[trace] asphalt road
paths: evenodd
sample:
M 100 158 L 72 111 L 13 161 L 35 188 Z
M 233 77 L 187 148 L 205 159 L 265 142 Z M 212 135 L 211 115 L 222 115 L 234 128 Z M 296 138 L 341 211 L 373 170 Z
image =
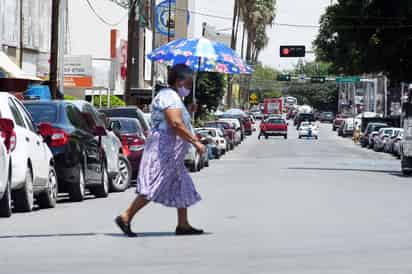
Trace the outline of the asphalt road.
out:
M 353 145 L 351 141 L 339 138 L 325 124 L 321 131 L 320 140 L 298 140 L 295 129 L 291 129 L 289 139 L 277 138 L 258 141 L 256 135 L 250 138 L 235 151 L 221 159 L 211 163 L 211 167 L 193 176 L 203 201 L 189 211 L 193 225 L 206 229 L 208 233 L 202 236 L 178 237 L 173 235 L 176 219 L 175 210 L 152 204 L 143 210 L 133 223 L 133 228 L 141 234 L 139 238 L 126 238 L 121 235 L 112 220 L 128 203 L 135 195 L 132 189 L 126 193 L 110 195 L 108 199 L 89 199 L 82 203 L 61 202 L 54 210 L 41 210 L 26 214 L 15 214 L 9 219 L 0 219 L 0 274 L 22 273 L 123 273 L 235 273 L 412 273 L 412 178 L 405 178 L 400 175 L 398 161 L 388 155 L 365 150 Z

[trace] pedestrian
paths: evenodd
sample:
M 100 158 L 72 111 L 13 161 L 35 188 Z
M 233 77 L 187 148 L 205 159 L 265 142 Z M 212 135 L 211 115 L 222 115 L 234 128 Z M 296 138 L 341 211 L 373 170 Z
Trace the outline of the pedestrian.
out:
M 169 88 L 162 88 L 154 99 L 152 109 L 152 119 L 153 125 L 152 132 L 146 142 L 138 176 L 136 191 L 138 195 L 126 210 L 114 220 L 117 225 L 129 238 L 138 236 L 131 229 L 131 222 L 136 213 L 150 202 L 156 202 L 168 207 L 177 208 L 178 221 L 175 233 L 179 235 L 203 234 L 203 230 L 193 228 L 188 221 L 187 209 L 202 199 L 196 190 L 193 182 L 184 164 L 184 159 L 191 143 L 200 154 L 207 152 L 205 146 L 192 134 L 193 130 L 190 115 L 183 102 L 182 98 L 190 94 L 193 83 L 192 79 L 193 71 L 185 65 L 181 64 L 174 66 L 170 71 L 168 77 Z

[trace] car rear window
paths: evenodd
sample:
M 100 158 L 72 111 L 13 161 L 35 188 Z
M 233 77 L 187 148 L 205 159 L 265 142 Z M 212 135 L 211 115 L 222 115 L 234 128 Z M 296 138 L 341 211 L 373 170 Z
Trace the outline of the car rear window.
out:
M 271 119 L 267 122 L 270 124 L 285 124 L 285 121 L 282 119 Z
M 31 114 L 32 118 L 36 124 L 43 122 L 56 123 L 58 119 L 58 110 L 56 105 L 48 104 L 25 104 L 25 106 Z
M 140 135 L 143 134 L 141 127 L 138 123 L 138 122 L 134 120 L 118 119 L 120 120 L 114 119 L 110 119 L 110 121 L 112 128 L 116 128 L 117 129 L 122 133 L 127 134 L 136 133 Z

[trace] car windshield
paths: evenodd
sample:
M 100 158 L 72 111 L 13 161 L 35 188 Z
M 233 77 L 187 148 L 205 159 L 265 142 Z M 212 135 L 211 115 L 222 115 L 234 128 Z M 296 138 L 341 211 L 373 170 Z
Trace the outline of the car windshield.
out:
M 120 119 L 118 120 L 114 119 L 110 119 L 110 123 L 112 128 L 120 131 L 120 133 L 127 134 L 137 134 L 141 135 L 142 134 L 142 130 L 137 121 L 136 120 L 126 119 Z
M 393 130 L 391 129 L 388 129 L 384 130 L 384 135 L 389 135 L 389 136 L 393 134 Z
M 32 117 L 33 121 L 37 124 L 44 122 L 55 123 L 57 122 L 58 117 L 57 110 L 57 106 L 52 104 L 25 104 L 25 106 L 29 111 Z

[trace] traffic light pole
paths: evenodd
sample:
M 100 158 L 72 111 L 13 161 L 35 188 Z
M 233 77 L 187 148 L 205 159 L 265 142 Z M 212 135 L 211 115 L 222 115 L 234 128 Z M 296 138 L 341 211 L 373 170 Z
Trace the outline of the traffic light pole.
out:
M 59 18 L 60 0 L 52 0 L 52 7 L 51 36 L 51 49 L 50 64 L 49 81 L 49 85 L 51 90 L 52 98 L 55 99 L 57 98 L 57 81 L 58 59 L 58 53 L 59 47 L 58 49 L 59 42 L 58 44 L 59 36 Z

